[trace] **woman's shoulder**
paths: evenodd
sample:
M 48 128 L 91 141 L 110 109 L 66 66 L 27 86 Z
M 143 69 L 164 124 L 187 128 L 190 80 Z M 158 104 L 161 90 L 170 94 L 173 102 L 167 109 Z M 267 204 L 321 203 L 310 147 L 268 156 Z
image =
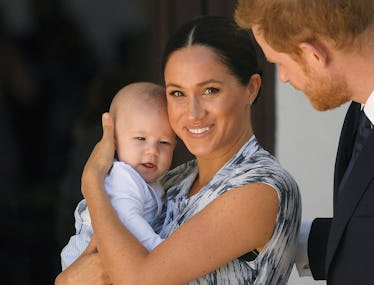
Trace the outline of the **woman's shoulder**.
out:
M 161 185 L 166 189 L 170 188 L 171 186 L 175 185 L 183 180 L 188 176 L 193 173 L 196 169 L 197 163 L 196 165 L 196 160 L 190 160 L 168 171 L 160 180 Z
M 256 138 L 254 136 L 232 160 L 225 168 L 223 171 L 223 176 L 230 176 L 231 183 L 237 183 L 238 186 L 251 183 L 264 183 L 274 187 L 278 191 L 290 190 L 291 191 L 298 191 L 297 183 L 293 177 L 279 162 L 276 157 L 261 147 Z
M 224 171 L 229 171 L 231 172 L 236 169 L 237 175 L 250 175 L 253 171 L 261 169 L 263 173 L 264 172 L 275 171 L 273 172 L 283 171 L 284 169 L 276 158 L 270 153 L 262 147 L 254 136 L 253 136 L 224 167 Z

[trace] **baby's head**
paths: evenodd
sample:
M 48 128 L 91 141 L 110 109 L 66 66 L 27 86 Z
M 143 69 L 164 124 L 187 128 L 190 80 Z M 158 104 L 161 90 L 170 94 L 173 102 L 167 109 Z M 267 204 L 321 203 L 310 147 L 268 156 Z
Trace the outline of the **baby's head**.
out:
M 118 159 L 130 165 L 149 183 L 154 182 L 168 170 L 171 164 L 173 152 L 176 144 L 175 134 L 170 126 L 168 118 L 165 89 L 161 86 L 153 83 L 144 82 L 130 84 L 121 89 L 114 97 L 110 107 L 110 112 L 113 118 L 115 126 L 115 142 Z

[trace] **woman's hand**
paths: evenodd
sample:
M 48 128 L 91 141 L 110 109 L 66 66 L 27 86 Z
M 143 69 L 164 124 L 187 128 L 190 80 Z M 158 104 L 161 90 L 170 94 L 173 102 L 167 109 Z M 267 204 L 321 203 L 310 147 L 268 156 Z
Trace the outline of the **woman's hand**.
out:
M 75 262 L 64 271 L 60 273 L 57 277 L 55 281 L 55 285 L 73 285 L 78 284 L 85 285 L 83 284 L 92 285 L 107 285 L 112 284 L 102 264 L 97 248 L 96 242 L 94 236 L 93 236 L 85 251 L 82 254 Z
M 109 171 L 113 161 L 115 148 L 114 143 L 114 124 L 111 115 L 108 113 L 104 113 L 102 116 L 102 120 L 103 134 L 102 139 L 97 143 L 90 156 L 84 168 L 82 176 L 82 192 L 85 197 L 84 189 L 90 188 L 88 187 L 84 187 L 86 183 L 89 183 L 93 181 L 96 181 L 102 184 L 106 175 Z

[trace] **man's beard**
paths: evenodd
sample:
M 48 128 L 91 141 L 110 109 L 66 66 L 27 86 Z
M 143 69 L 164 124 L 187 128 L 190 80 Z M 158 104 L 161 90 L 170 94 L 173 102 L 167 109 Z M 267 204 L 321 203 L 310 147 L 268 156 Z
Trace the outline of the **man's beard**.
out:
M 312 105 L 316 110 L 323 111 L 333 109 L 351 100 L 352 96 L 352 93 L 349 88 L 347 82 L 345 78 L 339 74 L 333 77 L 329 76 L 322 76 L 311 70 L 304 67 L 304 71 L 308 79 L 305 87 L 303 91 L 310 101 Z

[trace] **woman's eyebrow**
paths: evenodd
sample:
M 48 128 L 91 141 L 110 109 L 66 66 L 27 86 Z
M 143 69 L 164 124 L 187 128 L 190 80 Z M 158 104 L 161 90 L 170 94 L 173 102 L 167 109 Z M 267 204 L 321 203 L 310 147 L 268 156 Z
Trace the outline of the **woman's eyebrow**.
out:
M 170 84 L 166 84 L 166 88 L 169 87 L 181 88 L 181 86 L 175 83 L 168 83 Z
M 210 80 L 206 80 L 197 84 L 199 86 L 201 86 L 212 83 L 216 83 L 223 84 L 223 81 L 218 80 L 214 79 L 208 79 Z
M 223 81 L 218 80 L 214 79 L 209 79 L 198 83 L 197 85 L 199 86 L 203 86 L 208 84 L 213 83 L 223 84 Z M 165 87 L 171 87 L 182 88 L 182 86 L 178 84 L 174 83 L 169 83 L 165 85 L 167 86 Z

